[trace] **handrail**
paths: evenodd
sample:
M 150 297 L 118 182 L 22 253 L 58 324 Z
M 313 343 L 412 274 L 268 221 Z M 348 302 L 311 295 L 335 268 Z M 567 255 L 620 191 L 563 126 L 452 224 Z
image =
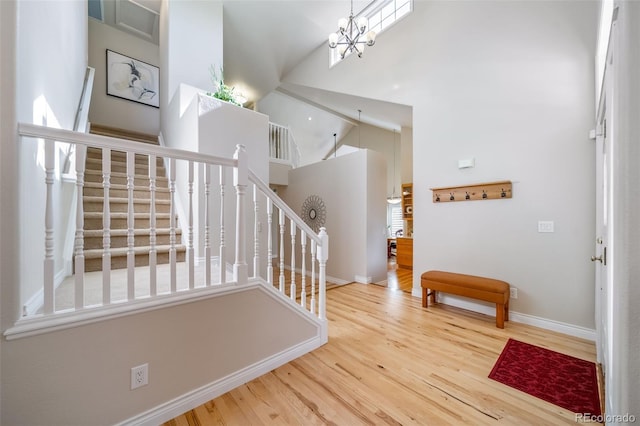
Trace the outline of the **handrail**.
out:
M 82 132 L 86 132 L 88 124 L 88 117 L 95 73 L 95 69 L 91 67 L 87 67 L 83 88 L 74 124 L 74 130 Z
M 232 167 L 237 167 L 237 160 L 229 158 L 159 146 L 140 142 L 124 140 L 106 136 L 90 134 L 85 134 L 63 129 L 57 129 L 44 126 L 25 123 L 18 123 L 18 133 L 22 136 L 55 140 L 60 142 L 64 142 L 113 149 L 121 151 L 134 151 L 139 154 L 166 156 L 181 160 L 200 162 L 205 162 Z
M 318 244 L 322 246 L 322 241 L 315 231 L 310 228 L 306 223 L 299 218 L 298 214 L 281 199 L 278 195 L 274 193 L 264 181 L 251 170 L 249 170 L 249 180 L 257 186 L 263 193 L 268 194 L 274 205 L 285 213 L 290 219 L 296 223 L 296 225 Z

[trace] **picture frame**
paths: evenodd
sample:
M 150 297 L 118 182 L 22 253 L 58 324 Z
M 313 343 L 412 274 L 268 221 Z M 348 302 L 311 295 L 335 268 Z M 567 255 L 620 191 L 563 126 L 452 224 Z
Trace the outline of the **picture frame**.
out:
M 155 66 L 108 49 L 106 49 L 106 55 L 107 95 L 116 97 L 147 105 L 152 107 L 159 108 L 159 86 L 160 82 L 159 77 L 159 68 Z

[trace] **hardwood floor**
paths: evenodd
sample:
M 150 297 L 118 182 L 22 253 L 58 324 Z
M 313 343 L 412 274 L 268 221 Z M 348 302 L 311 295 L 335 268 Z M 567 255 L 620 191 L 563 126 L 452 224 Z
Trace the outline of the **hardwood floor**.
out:
M 423 309 L 419 298 L 410 296 L 411 272 L 390 267 L 388 286 L 356 284 L 332 287 L 327 293 L 327 315 L 329 323 L 329 342 L 322 347 L 266 374 L 170 421 L 165 425 L 342 425 L 403 424 L 426 425 L 458 424 L 551 425 L 575 423 L 575 414 L 494 381 L 487 377 L 509 337 L 591 361 L 595 361 L 595 348 L 592 342 L 509 321 L 503 330 L 496 328 L 492 317 L 442 305 Z

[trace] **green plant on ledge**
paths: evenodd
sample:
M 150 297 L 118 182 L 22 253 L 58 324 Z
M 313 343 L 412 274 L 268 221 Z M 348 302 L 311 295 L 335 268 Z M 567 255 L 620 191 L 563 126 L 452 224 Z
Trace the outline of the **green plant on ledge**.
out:
M 243 106 L 238 100 L 239 94 L 235 94 L 235 88 L 227 86 L 224 82 L 224 75 L 222 67 L 219 68 L 220 75 L 217 74 L 214 66 L 212 64 L 209 69 L 210 70 L 211 78 L 215 92 L 207 92 L 207 95 L 225 101 L 232 103 L 238 106 Z

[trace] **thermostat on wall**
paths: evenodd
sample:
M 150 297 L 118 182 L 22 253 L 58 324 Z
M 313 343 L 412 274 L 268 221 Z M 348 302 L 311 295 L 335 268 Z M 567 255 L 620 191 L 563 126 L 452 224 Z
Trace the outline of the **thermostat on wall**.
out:
M 460 169 L 469 168 L 473 168 L 475 165 L 475 158 L 469 158 L 471 159 L 466 159 L 458 160 L 458 168 Z

